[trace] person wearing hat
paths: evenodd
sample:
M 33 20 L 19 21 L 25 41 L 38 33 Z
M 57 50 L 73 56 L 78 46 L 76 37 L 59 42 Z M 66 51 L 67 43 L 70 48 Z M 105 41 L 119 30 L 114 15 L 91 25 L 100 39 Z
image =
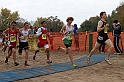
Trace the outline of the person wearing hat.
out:
M 114 54 L 120 55 L 122 52 L 122 51 L 119 46 L 119 40 L 121 33 L 121 26 L 119 22 L 117 21 L 119 20 L 114 20 L 112 28 L 113 29 L 114 43 L 114 47 L 116 52 Z
M 77 24 L 74 24 L 74 31 L 73 29 L 74 33 L 74 41 L 76 49 L 76 50 L 80 50 L 79 45 L 79 40 L 78 29 Z

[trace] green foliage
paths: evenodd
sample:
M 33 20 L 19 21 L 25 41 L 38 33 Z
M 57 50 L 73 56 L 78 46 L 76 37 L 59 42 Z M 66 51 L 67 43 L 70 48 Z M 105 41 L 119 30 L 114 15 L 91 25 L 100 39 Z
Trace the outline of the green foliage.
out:
M 119 7 L 118 7 L 114 10 L 112 11 L 111 15 L 108 15 L 107 22 L 109 25 L 109 31 L 112 31 L 112 24 L 114 20 L 118 20 L 120 23 L 122 27 L 122 31 L 124 31 L 124 22 L 123 24 L 124 20 L 124 2 L 121 2 Z M 97 27 L 97 24 L 100 19 L 100 17 L 96 16 L 97 17 L 92 17 L 88 20 L 86 20 L 79 26 L 81 26 L 80 31 L 84 31 L 82 32 L 89 31 L 94 31 L 92 32 L 96 31 Z
M 6 8 L 2 8 L 1 10 L 0 17 L 0 30 L 3 30 L 9 27 L 11 22 L 11 21 L 15 21 L 19 19 L 19 16 L 18 11 L 12 12 L 11 14 L 11 10 L 10 10 Z
M 118 19 L 122 27 L 122 31 L 124 31 L 124 2 L 121 2 L 119 7 L 116 8 L 117 19 Z
M 96 17 L 92 17 L 88 20 L 86 20 L 80 25 L 81 27 L 79 30 L 83 32 L 88 31 L 90 31 L 95 32 L 96 30 L 97 24 L 100 19 L 97 15 Z
M 52 29 L 53 29 L 54 32 L 59 32 L 62 27 L 64 24 L 61 20 L 56 17 L 58 16 L 52 17 L 54 16 L 51 16 L 47 18 L 39 17 L 41 18 L 37 18 L 36 23 L 35 21 L 34 26 L 39 27 L 41 27 L 41 21 L 46 21 L 47 25 L 46 27 L 49 29 L 47 30 Z
M 23 27 L 23 23 L 26 22 L 25 19 L 19 17 L 18 11 L 12 12 L 10 12 L 12 11 L 6 8 L 2 8 L 0 12 L 0 30 L 3 30 L 9 27 L 11 22 L 13 21 L 17 21 L 18 23 L 17 22 L 17 27 L 21 28 Z M 57 16 L 53 17 L 54 16 L 51 16 L 47 18 L 39 17 L 38 17 L 36 21 L 32 21 L 30 22 L 32 26 L 41 27 L 41 21 L 46 21 L 48 30 L 51 29 L 53 29 L 54 32 L 59 32 L 63 25 L 64 25 L 63 21 L 60 20 L 60 18 L 59 20 Z M 112 11 L 111 15 L 108 15 L 107 22 L 108 24 L 109 22 L 109 31 L 112 31 L 112 24 L 115 19 L 119 20 L 119 23 L 120 21 L 122 27 L 122 31 L 124 31 L 124 22 L 123 24 L 124 20 L 124 2 L 121 2 L 119 6 L 116 9 Z M 88 20 L 86 20 L 82 23 L 81 24 L 79 30 L 80 31 L 84 31 L 82 32 L 89 31 L 96 32 L 97 26 L 97 24 L 100 19 L 100 17 L 98 16 L 94 16 L 96 17 L 92 17 Z

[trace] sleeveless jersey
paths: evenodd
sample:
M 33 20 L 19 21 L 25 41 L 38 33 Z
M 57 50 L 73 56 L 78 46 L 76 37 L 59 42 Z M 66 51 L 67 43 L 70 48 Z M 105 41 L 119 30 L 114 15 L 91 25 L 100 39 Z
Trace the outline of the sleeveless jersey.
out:
M 65 31 L 69 32 L 63 36 L 65 37 L 63 38 L 67 38 L 68 40 L 72 40 L 72 36 L 73 28 L 71 24 L 70 27 L 67 25 L 66 26 L 66 30 Z
M 110 38 L 108 37 L 107 32 L 108 28 L 103 29 L 102 31 L 98 32 L 97 42 L 100 44 L 104 44 L 104 42 L 108 39 Z M 99 20 L 103 22 L 103 23 L 101 27 L 102 29 L 106 23 L 107 22 L 105 22 L 101 20 Z
M 23 27 L 22 32 L 23 36 L 20 37 L 25 39 L 23 40 L 20 39 L 20 42 L 27 42 L 28 41 L 28 37 L 29 33 L 28 29 L 26 30 L 25 31 Z
M 42 33 L 39 37 L 38 35 L 39 44 L 38 42 L 39 46 L 40 47 L 44 47 L 44 45 L 48 43 L 47 40 L 47 29 L 42 27 L 41 26 L 41 31 Z
M 99 36 L 104 37 L 108 36 L 106 31 L 108 30 L 106 28 L 101 31 L 99 32 L 98 33 Z M 99 20 L 103 22 L 102 26 L 100 27 L 103 28 L 106 23 L 105 21 Z
M 8 37 L 9 35 L 8 41 L 10 42 L 10 46 L 16 47 L 17 37 L 18 29 L 16 27 L 13 32 L 11 27 L 8 31 Z

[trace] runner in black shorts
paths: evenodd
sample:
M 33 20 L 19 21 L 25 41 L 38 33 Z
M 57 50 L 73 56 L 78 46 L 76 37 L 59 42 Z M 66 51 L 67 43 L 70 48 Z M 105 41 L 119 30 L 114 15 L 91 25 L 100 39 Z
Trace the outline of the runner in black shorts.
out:
M 21 30 L 21 31 L 23 35 L 19 35 L 19 50 L 18 51 L 20 56 L 22 53 L 23 48 L 25 51 L 25 66 L 29 66 L 27 62 L 28 60 L 28 38 L 29 34 L 28 27 L 29 26 L 27 22 L 26 23 L 25 21 L 24 26 Z
M 22 52 L 23 49 L 26 50 L 28 49 L 28 42 L 19 42 L 19 53 L 21 56 Z
M 90 59 L 93 54 L 94 54 L 96 50 L 98 50 L 100 45 L 105 43 L 105 44 L 109 46 L 108 52 L 105 59 L 106 62 L 111 65 L 110 60 L 109 62 L 109 57 L 111 53 L 114 46 L 113 46 L 112 42 L 108 37 L 107 32 L 109 25 L 110 24 L 107 24 L 105 20 L 106 20 L 107 17 L 106 12 L 101 12 L 100 15 L 101 19 L 98 23 L 97 30 L 98 34 L 97 41 L 94 48 L 92 49 L 87 59 L 88 61 L 88 63 L 90 63 Z

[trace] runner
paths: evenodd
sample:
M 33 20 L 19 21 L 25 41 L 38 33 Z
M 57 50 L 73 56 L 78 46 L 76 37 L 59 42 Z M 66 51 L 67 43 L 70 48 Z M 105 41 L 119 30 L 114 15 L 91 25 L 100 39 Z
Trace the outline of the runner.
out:
M 80 50 L 79 45 L 79 36 L 77 24 L 74 24 L 74 31 L 73 29 L 74 33 L 74 42 L 76 50 L 79 51 Z
M 4 38 L 6 34 L 8 31 L 8 39 L 9 43 L 8 56 L 6 58 L 5 63 L 8 63 L 8 60 L 13 53 L 13 55 L 14 65 L 17 66 L 20 64 L 16 62 L 16 45 L 17 37 L 17 33 L 21 33 L 17 27 L 16 29 L 16 22 L 13 21 L 11 24 L 11 28 L 9 28 L 3 32 Z
M 67 25 L 64 25 L 61 30 L 60 33 L 64 35 L 63 41 L 65 46 L 66 46 L 66 48 L 60 47 L 59 45 L 58 50 L 61 49 L 65 51 L 66 53 L 67 54 L 68 54 L 72 63 L 72 66 L 75 67 L 76 67 L 76 65 L 73 60 L 72 52 L 71 48 L 72 44 L 72 35 L 74 35 L 73 28 L 74 30 L 74 26 L 70 24 L 73 22 L 73 19 L 74 21 L 73 17 L 68 17 L 66 21 L 67 23 Z
M 41 50 L 39 49 L 44 47 L 46 51 L 47 55 L 47 63 L 49 64 L 53 62 L 51 61 L 50 60 L 50 56 L 49 47 L 47 39 L 47 35 L 49 38 L 48 32 L 47 34 L 46 22 L 44 21 L 41 22 L 42 27 L 38 29 L 36 36 L 38 37 L 38 48 L 35 52 L 34 57 L 33 55 L 33 60 L 35 60 L 36 56 L 36 54 Z
M 106 19 L 107 17 L 106 12 L 101 12 L 100 15 L 101 19 L 98 23 L 97 30 L 98 34 L 97 41 L 94 48 L 92 49 L 87 59 L 88 61 L 88 63 L 90 63 L 90 59 L 93 54 L 94 54 L 96 50 L 99 50 L 97 49 L 101 46 L 100 45 L 105 43 L 105 44 L 109 46 L 108 52 L 105 59 L 106 62 L 111 65 L 111 62 L 109 61 L 109 57 L 111 53 L 114 46 L 113 45 L 111 41 L 108 37 L 107 32 L 109 24 L 106 23 Z
M 28 29 L 29 25 L 26 21 L 24 24 L 24 26 L 21 30 L 21 31 L 23 35 L 19 34 L 20 35 L 22 36 L 19 36 L 19 50 L 18 51 L 20 56 L 22 53 L 23 48 L 25 51 L 25 64 L 23 65 L 28 66 L 30 65 L 27 64 L 28 58 L 28 39 L 29 33 Z
M 114 44 L 114 48 L 116 52 L 113 54 L 121 55 L 122 54 L 122 50 L 120 48 L 119 44 L 119 40 L 121 37 L 121 24 L 117 21 L 119 20 L 114 20 L 112 28 L 113 30 L 114 42 L 113 40 Z
M 5 52 L 8 46 L 8 33 L 6 33 L 6 34 L 3 38 L 3 46 L 2 51 L 3 49 L 3 53 L 5 56 Z

